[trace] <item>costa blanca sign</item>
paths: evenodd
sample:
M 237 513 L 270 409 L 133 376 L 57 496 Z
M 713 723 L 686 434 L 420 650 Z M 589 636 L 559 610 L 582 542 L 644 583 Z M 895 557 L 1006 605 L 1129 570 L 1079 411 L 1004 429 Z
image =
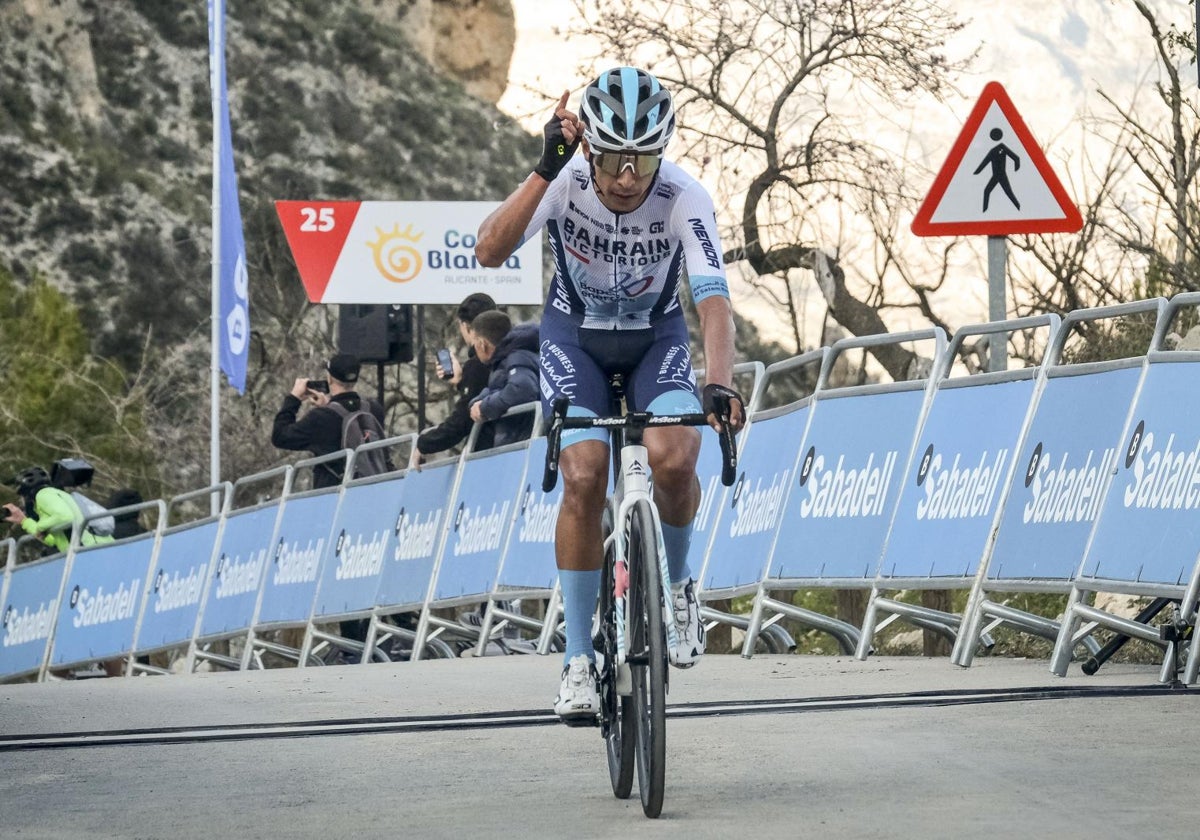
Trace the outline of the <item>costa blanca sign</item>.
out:
M 522 245 L 500 268 L 481 267 L 474 255 L 476 232 L 483 219 L 498 205 L 494 202 L 276 201 L 276 209 L 310 302 L 324 303 L 456 304 L 472 292 L 484 292 L 503 304 L 537 304 L 543 301 L 541 242 L 540 236 Z

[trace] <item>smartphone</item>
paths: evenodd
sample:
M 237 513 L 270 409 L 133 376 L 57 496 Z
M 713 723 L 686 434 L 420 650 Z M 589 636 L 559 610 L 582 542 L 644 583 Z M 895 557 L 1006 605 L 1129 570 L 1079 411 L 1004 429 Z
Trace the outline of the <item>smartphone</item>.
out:
M 329 388 L 328 381 L 324 380 L 307 380 L 307 390 L 329 394 Z
M 447 379 L 452 378 L 454 373 L 450 351 L 446 348 L 442 348 L 437 351 L 437 359 L 442 378 Z

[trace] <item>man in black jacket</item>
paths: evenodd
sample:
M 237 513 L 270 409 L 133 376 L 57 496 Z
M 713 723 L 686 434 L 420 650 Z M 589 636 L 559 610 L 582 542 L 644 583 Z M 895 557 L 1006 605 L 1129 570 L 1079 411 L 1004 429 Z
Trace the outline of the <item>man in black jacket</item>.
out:
M 491 367 L 478 359 L 472 344 L 471 324 L 481 313 L 496 310 L 496 304 L 488 294 L 474 293 L 465 298 L 459 305 L 457 316 L 460 335 L 469 349 L 466 361 L 459 366 L 455 358 L 456 377 L 448 378 L 457 388 L 458 397 L 451 412 L 443 422 L 424 431 L 420 434 L 410 460 L 409 467 L 418 467 L 427 456 L 450 449 L 465 440 L 470 432 L 473 424 L 470 414 L 470 403 L 487 385 Z
M 384 415 L 383 407 L 373 400 L 359 396 L 354 389 L 359 378 L 360 364 L 358 358 L 351 354 L 339 353 L 331 358 L 326 366 L 329 394 L 310 389 L 306 378 L 296 379 L 291 392 L 285 397 L 281 408 L 275 417 L 271 443 L 278 448 L 293 451 L 310 451 L 315 457 L 343 449 L 343 419 L 339 413 L 328 407 L 330 403 L 338 403 L 353 413 L 365 405 L 383 427 Z M 344 463 L 336 460 L 319 465 L 313 472 L 313 488 L 334 487 L 343 480 Z M 304 399 L 315 406 L 298 421 L 297 416 Z
M 343 418 L 328 404 L 339 403 L 352 413 L 365 405 L 383 427 L 385 410 L 375 400 L 360 397 L 355 390 L 360 370 L 360 360 L 352 354 L 338 353 L 326 363 L 328 393 L 310 389 L 306 378 L 297 378 L 275 418 L 271 444 L 281 449 L 311 452 L 315 457 L 343 449 Z M 336 459 L 313 468 L 313 488 L 337 486 L 343 479 L 344 463 Z M 341 635 L 350 640 L 365 641 L 370 621 L 365 619 L 340 622 Z M 297 421 L 297 416 L 304 399 L 315 406 Z
M 472 326 L 476 356 L 489 366 L 490 373 L 487 385 L 471 403 L 470 416 L 474 421 L 484 423 L 475 447 L 476 451 L 529 439 L 533 426 L 533 414 L 529 413 L 506 417 L 502 416 L 510 409 L 538 399 L 539 365 L 539 326 L 535 322 L 513 326 L 507 315 L 497 311 L 480 314 Z M 485 431 L 490 432 L 487 440 L 482 436 Z

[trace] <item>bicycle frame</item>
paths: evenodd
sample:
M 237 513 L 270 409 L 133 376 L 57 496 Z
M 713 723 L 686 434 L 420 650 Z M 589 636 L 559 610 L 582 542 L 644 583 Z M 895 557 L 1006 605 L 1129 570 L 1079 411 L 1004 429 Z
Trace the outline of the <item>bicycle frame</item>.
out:
M 648 451 L 640 442 L 631 442 L 617 430 L 613 430 L 612 443 L 619 457 L 614 457 L 614 463 L 620 462 L 614 481 L 614 492 L 608 501 L 613 514 L 614 527 L 608 541 L 615 541 L 614 563 L 619 567 L 614 571 L 614 577 L 618 582 L 618 591 L 614 593 L 616 604 L 617 658 L 616 665 L 621 669 L 618 681 L 619 693 L 628 695 L 628 652 L 625 633 L 628 604 L 625 594 L 630 584 L 627 565 L 628 531 L 627 525 L 630 511 L 640 500 L 650 503 L 658 549 L 657 556 L 664 603 L 663 620 L 668 645 L 672 648 L 678 644 L 678 636 L 673 620 L 666 620 L 671 614 L 665 599 L 670 591 L 669 571 L 665 562 L 665 549 L 658 512 L 652 501 L 648 468 Z

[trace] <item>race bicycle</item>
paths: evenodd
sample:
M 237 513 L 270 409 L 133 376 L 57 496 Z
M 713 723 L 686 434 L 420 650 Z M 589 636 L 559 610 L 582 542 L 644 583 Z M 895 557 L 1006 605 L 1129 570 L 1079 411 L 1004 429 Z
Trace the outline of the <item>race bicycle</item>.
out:
M 611 432 L 614 488 L 607 501 L 603 520 L 604 562 L 599 609 L 599 628 L 594 638 L 599 676 L 600 713 L 597 721 L 605 741 L 610 779 L 616 798 L 630 797 L 635 765 L 644 815 L 655 819 L 662 812 L 665 778 L 665 706 L 668 689 L 668 653 L 678 641 L 658 510 L 652 502 L 647 450 L 642 441 L 645 428 L 707 425 L 706 414 L 654 415 L 647 412 L 622 413 L 623 379 L 615 375 L 610 383 L 614 399 L 613 417 L 566 417 L 567 399 L 556 400 L 549 420 L 543 491 L 550 492 L 556 485 L 562 430 L 600 428 Z M 728 399 L 717 410 L 721 419 L 722 483 L 729 487 L 736 473 L 736 447 L 729 419 Z

